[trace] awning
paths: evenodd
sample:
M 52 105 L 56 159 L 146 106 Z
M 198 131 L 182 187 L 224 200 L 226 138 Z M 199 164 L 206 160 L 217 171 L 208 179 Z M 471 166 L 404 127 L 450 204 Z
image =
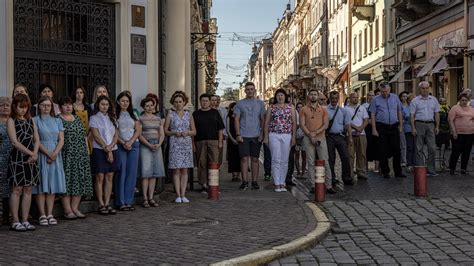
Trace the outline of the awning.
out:
M 335 85 L 340 82 L 344 75 L 345 74 L 347 73 L 348 65 L 346 62 L 342 67 L 333 83 L 333 85 Z
M 431 73 L 433 74 L 436 73 L 441 73 L 446 69 L 449 67 L 448 63 L 445 57 L 443 56 L 439 62 L 436 65 L 433 69 Z
M 406 66 L 399 71 L 389 82 L 390 83 L 398 82 L 398 81 L 403 74 L 409 69 L 412 67 L 409 65 L 407 66 Z
M 429 74 L 430 74 L 431 70 L 432 70 L 434 65 L 439 61 L 442 56 L 440 55 L 441 56 L 433 57 L 429 60 L 428 61 L 418 73 L 417 78 L 421 78 Z
M 322 75 L 330 80 L 335 80 L 338 75 L 340 72 L 338 68 L 336 67 L 328 67 L 323 69 L 322 70 Z

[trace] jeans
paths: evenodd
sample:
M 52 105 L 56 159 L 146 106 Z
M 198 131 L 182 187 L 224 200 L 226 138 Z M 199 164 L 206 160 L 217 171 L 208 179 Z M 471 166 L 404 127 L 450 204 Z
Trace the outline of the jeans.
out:
M 406 134 L 405 132 L 406 148 L 406 160 L 407 166 L 415 166 L 415 156 L 414 152 L 415 146 L 414 141 L 414 137 L 411 132 L 407 132 Z
M 334 169 L 336 157 L 336 149 L 338 153 L 341 161 L 342 169 L 342 181 L 352 181 L 352 178 L 350 166 L 350 160 L 349 156 L 348 147 L 345 136 L 339 135 L 329 134 L 327 137 L 327 142 L 329 158 L 329 164 L 331 168 L 331 175 L 333 180 L 336 180 L 336 174 Z
M 401 132 L 403 133 L 400 133 L 400 138 L 401 156 L 401 164 L 407 164 L 407 141 L 405 137 L 405 133 Z
M 273 174 L 274 180 L 274 185 L 285 185 L 285 181 L 288 168 L 288 163 L 291 145 L 291 134 L 287 134 L 269 133 L 269 147 L 271 154 L 271 170 Z
M 264 175 L 269 176 L 271 176 L 272 172 L 271 171 L 271 163 L 272 161 L 270 149 L 268 145 L 266 144 L 263 145 L 264 155 Z
M 133 203 L 138 170 L 139 146 L 141 144 L 137 141 L 132 145 L 132 149 L 129 151 L 125 150 L 122 145 L 118 145 L 118 153 L 119 171 L 114 179 L 115 195 L 115 203 L 117 206 L 130 205 Z

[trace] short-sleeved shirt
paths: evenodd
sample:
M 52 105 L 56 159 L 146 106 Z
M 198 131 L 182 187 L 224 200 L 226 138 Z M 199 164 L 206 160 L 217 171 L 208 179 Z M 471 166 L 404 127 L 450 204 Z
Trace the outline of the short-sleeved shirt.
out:
M 454 119 L 454 125 L 457 134 L 474 134 L 474 108 L 470 107 L 469 105 L 466 107 L 462 107 L 459 105 L 455 105 L 450 110 L 448 115 L 449 119 Z
M 376 122 L 382 123 L 388 125 L 392 125 L 399 122 L 398 119 L 398 112 L 401 112 L 401 102 L 396 94 L 390 93 L 388 97 L 384 98 L 382 95 L 378 95 L 373 98 L 370 105 L 369 110 L 370 113 L 374 113 Z
M 159 140 L 160 138 L 160 129 L 162 125 L 162 120 L 159 115 L 153 115 L 149 116 L 145 114 L 142 114 L 139 119 L 142 125 L 142 135 L 147 141 L 154 140 Z
M 133 136 L 135 132 L 135 120 L 132 118 L 128 112 L 120 112 L 120 114 L 118 120 L 117 120 L 119 135 L 122 140 L 126 141 L 130 140 Z
M 344 131 L 346 125 L 350 124 L 351 120 L 350 122 L 351 117 L 349 117 L 345 108 L 336 106 L 328 105 L 326 108 L 329 116 L 329 120 L 333 119 L 334 116 L 334 120 L 330 129 L 328 127 L 329 133 L 334 134 L 342 134 Z M 336 115 L 336 109 L 339 108 L 339 110 Z
M 224 123 L 224 127 L 226 128 L 228 127 L 227 122 L 227 118 L 226 120 L 228 112 L 226 108 L 221 106 L 222 107 L 218 107 L 217 110 L 218 110 L 221 117 Z M 227 135 L 227 131 L 225 129 L 223 132 L 224 135 Z
M 304 119 L 305 123 L 305 127 L 311 132 L 313 132 L 317 130 L 323 126 L 324 122 L 324 121 L 328 115 L 327 109 L 320 105 L 319 105 L 315 108 L 312 107 L 310 103 L 302 108 L 299 114 L 300 118 L 298 119 Z M 324 131 L 321 132 L 315 137 L 320 138 L 324 137 L 325 133 Z
M 210 140 L 219 140 L 219 130 L 223 130 L 225 127 L 221 116 L 218 110 L 211 108 L 210 110 L 204 111 L 201 108 L 193 113 L 193 117 L 196 130 L 196 135 L 194 138 L 195 141 Z
M 275 106 L 270 107 L 271 119 L 270 117 L 269 126 L 269 132 L 273 133 L 284 134 L 291 134 L 292 132 L 292 127 L 293 123 L 291 113 L 292 108 L 290 104 L 286 104 L 284 108 L 280 108 Z
M 402 107 L 403 125 L 404 133 L 411 133 L 412 131 L 410 119 L 410 106 L 408 105 L 403 105 Z
M 368 119 L 369 118 L 368 113 L 365 107 L 361 105 L 355 106 L 353 106 L 349 105 L 344 108 L 345 109 L 347 114 L 350 119 L 353 117 L 355 117 L 351 120 L 351 124 L 356 126 L 360 126 L 364 123 L 364 119 Z M 360 135 L 365 135 L 365 131 L 363 129 Z M 352 134 L 356 133 L 356 129 L 352 129 Z M 355 113 L 356 109 L 357 111 L 356 115 Z
M 107 145 L 109 145 L 112 143 L 115 133 L 116 129 L 109 117 L 108 115 L 105 115 L 101 112 L 99 112 L 95 115 L 91 116 L 89 124 L 90 128 L 94 128 L 98 129 L 100 135 Z M 93 141 L 93 148 L 103 149 L 102 148 L 98 143 L 97 143 L 95 139 Z M 114 145 L 113 150 L 117 149 L 117 145 Z
M 423 97 L 420 95 L 416 97 L 410 102 L 410 114 L 414 115 L 415 120 L 418 121 L 434 121 L 434 114 L 440 111 L 440 107 L 438 101 L 434 96 L 428 95 L 427 97 Z
M 235 118 L 240 117 L 240 133 L 242 137 L 251 138 L 259 137 L 261 133 L 261 122 L 265 114 L 265 107 L 263 101 L 253 98 L 246 98 L 239 101 L 236 105 L 234 109 L 234 114 Z

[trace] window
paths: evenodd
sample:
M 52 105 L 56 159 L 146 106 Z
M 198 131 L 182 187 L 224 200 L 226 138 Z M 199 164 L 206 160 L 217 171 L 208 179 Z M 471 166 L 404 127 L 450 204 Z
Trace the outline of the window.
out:
M 375 26 L 375 50 L 377 50 L 379 46 L 379 21 L 377 17 L 374 22 Z
M 344 52 L 344 35 L 342 30 L 340 33 L 341 38 L 340 49 L 340 54 L 342 55 Z
M 339 35 L 337 35 L 336 38 L 336 54 L 339 55 L 340 54 L 339 45 Z
M 359 32 L 359 37 L 358 35 L 359 41 L 359 61 L 362 60 L 362 48 L 363 50 L 362 44 L 363 46 L 362 37 L 362 32 Z
M 351 36 L 348 36 L 348 27 L 346 27 L 345 30 L 345 38 L 346 36 L 345 40 L 346 39 L 344 52 L 347 52 L 348 48 L 349 37 Z
M 354 46 L 353 44 L 353 64 L 355 64 L 357 60 L 357 35 L 354 35 L 353 42 Z
M 373 24 L 370 24 L 369 29 L 369 53 L 372 53 L 373 49 Z
M 368 44 L 367 27 L 364 30 L 364 57 L 368 56 L 367 55 L 367 49 L 368 51 L 367 47 L 368 45 L 366 44 Z
M 386 42 L 386 28 L 387 24 L 386 17 L 387 19 L 385 10 L 383 10 L 382 27 L 382 42 L 381 46 L 384 46 Z

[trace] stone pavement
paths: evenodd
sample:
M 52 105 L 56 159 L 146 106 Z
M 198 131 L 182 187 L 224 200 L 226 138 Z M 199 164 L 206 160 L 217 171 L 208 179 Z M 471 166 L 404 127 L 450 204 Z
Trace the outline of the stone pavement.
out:
M 196 192 L 189 192 L 190 204 L 175 204 L 171 186 L 166 185 L 166 192 L 161 194 L 161 207 L 145 209 L 138 206 L 135 212 L 120 212 L 115 216 L 100 216 L 92 213 L 84 220 L 67 221 L 59 219 L 59 226 L 40 227 L 34 232 L 20 233 L 9 231 L 7 226 L 0 227 L 0 238 L 2 242 L 0 257 L 0 264 L 26 263 L 30 264 L 57 263 L 76 263 L 113 264 L 124 263 L 157 264 L 161 263 L 184 264 L 207 264 L 243 255 L 289 242 L 312 231 L 316 225 L 311 211 L 303 202 L 296 199 L 289 193 L 274 193 L 270 182 L 260 181 L 260 185 L 266 188 L 259 190 L 238 191 L 240 183 L 230 182 L 231 175 L 221 175 L 221 201 L 214 202 L 207 200 L 207 196 Z
M 420 200 L 414 197 L 412 175 L 405 179 L 395 178 L 386 179 L 372 173 L 367 181 L 359 181 L 355 186 L 346 186 L 344 191 L 327 197 L 327 201 L 320 205 L 326 212 L 333 225 L 332 232 L 321 243 L 310 249 L 274 262 L 269 265 L 315 265 L 360 264 L 445 265 L 474 265 L 474 171 L 472 162 L 470 166 L 471 174 L 464 176 L 460 175 L 452 176 L 445 172 L 436 177 L 428 178 L 429 190 L 429 197 Z M 308 191 L 308 188 L 301 187 L 302 190 Z M 308 194 L 312 199 L 313 195 Z

